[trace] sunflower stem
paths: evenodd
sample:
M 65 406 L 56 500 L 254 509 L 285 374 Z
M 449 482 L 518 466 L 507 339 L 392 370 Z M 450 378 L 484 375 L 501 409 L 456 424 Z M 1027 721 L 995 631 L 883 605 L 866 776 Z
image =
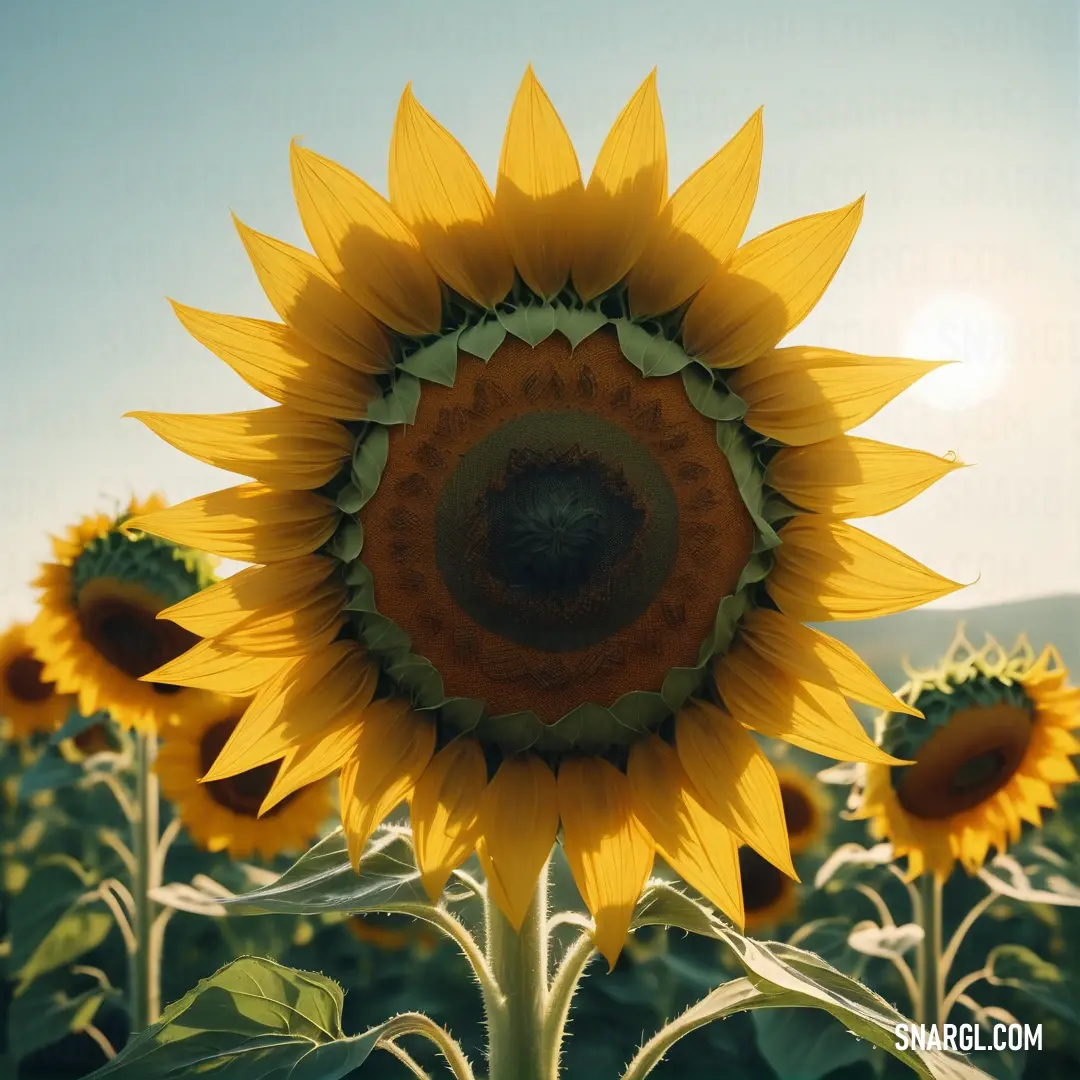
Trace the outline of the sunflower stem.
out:
M 132 876 L 134 948 L 130 957 L 129 1008 L 132 1028 L 136 1033 L 143 1030 L 158 1019 L 160 1013 L 161 935 L 153 932 L 157 906 L 150 896 L 161 883 L 161 871 L 157 854 L 159 838 L 159 790 L 157 776 L 153 769 L 157 746 L 156 733 L 136 735 L 135 767 L 136 781 L 136 797 L 131 821 L 134 868 Z
M 488 1080 L 556 1080 L 557 1062 L 545 1061 L 543 1041 L 548 993 L 548 938 L 547 931 L 549 868 L 545 863 L 520 930 L 516 931 L 490 897 L 486 903 L 486 946 L 488 963 L 502 992 L 501 1006 L 488 1012 Z
M 920 878 L 922 939 L 920 947 L 919 982 L 921 1000 L 918 1004 L 919 1022 L 928 1026 L 943 1023 L 942 1008 L 942 954 L 943 950 L 942 927 L 942 883 L 935 873 L 927 872 Z

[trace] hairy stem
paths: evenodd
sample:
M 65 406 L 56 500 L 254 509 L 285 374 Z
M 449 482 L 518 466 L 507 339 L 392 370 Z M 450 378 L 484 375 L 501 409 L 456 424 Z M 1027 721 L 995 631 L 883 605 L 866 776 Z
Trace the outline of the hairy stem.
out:
M 969 910 L 953 934 L 944 952 L 941 963 L 941 976 L 943 983 L 947 979 L 958 952 L 968 932 L 979 918 L 1000 898 L 999 894 L 990 892 Z
M 934 873 L 925 871 L 920 880 L 921 900 L 921 923 L 924 933 L 920 948 L 921 962 L 919 966 L 921 998 L 918 1021 L 926 1025 L 938 1025 L 943 1021 L 942 1004 L 942 883 Z
M 134 916 L 132 923 L 135 945 L 131 958 L 129 987 L 130 1017 L 133 1031 L 141 1031 L 157 1020 L 160 1014 L 161 937 L 152 932 L 157 907 L 149 894 L 161 884 L 157 853 L 159 830 L 159 787 L 153 767 L 157 744 L 156 734 L 140 734 L 136 736 L 135 760 L 136 792 L 131 820 L 134 867 L 131 893 L 134 900 Z
M 587 929 L 570 945 L 559 966 L 552 981 L 546 1005 L 544 1026 L 542 1038 L 543 1060 L 547 1069 L 547 1075 L 553 1079 L 557 1077 L 562 1044 L 572 999 L 589 962 L 596 952 L 590 922 Z

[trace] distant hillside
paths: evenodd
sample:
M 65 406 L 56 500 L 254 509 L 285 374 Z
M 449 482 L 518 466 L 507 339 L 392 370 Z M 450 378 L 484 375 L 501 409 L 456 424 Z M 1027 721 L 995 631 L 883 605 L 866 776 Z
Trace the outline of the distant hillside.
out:
M 1080 683 L 1080 595 L 1062 595 L 963 610 L 937 609 L 912 611 L 863 622 L 821 624 L 819 628 L 853 647 L 886 684 L 894 688 L 906 681 L 900 658 L 905 655 L 915 666 L 924 667 L 934 664 L 950 643 L 960 621 L 966 622 L 966 635 L 974 645 L 980 646 L 987 632 L 1009 648 L 1020 633 L 1026 632 L 1036 651 L 1048 643 L 1056 645 L 1072 674 L 1072 683 Z

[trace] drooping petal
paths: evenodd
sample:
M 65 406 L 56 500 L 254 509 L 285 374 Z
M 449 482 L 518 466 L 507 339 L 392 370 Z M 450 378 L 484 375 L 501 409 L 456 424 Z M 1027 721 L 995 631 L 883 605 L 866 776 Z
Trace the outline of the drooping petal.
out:
M 470 738 L 457 738 L 435 755 L 417 784 L 412 798 L 410 814 L 415 851 L 422 881 L 429 896 L 435 901 L 440 897 L 452 873 L 474 850 L 480 827 L 479 810 L 488 778 L 483 751 L 479 743 Z
M 139 420 L 158 436 L 185 454 L 218 468 L 248 476 L 263 483 L 288 490 L 311 490 L 322 486 L 334 477 L 351 456 L 354 439 L 341 425 L 330 419 L 280 407 L 224 414 L 190 414 L 131 412 L 124 415 Z
M 653 865 L 653 843 L 634 814 L 632 789 L 626 776 L 606 760 L 596 757 L 574 757 L 563 761 L 558 772 L 558 805 L 563 828 L 563 847 L 578 890 L 594 919 L 596 947 L 613 969 L 628 934 L 633 912 Z
M 388 369 L 391 359 L 388 341 L 378 322 L 343 291 L 334 278 L 318 259 L 308 253 L 246 227 L 234 214 L 233 221 L 268 299 L 281 318 L 318 351 L 360 372 L 379 373 Z
M 304 229 L 320 261 L 360 306 L 388 326 L 404 334 L 419 335 L 438 332 L 442 315 L 442 299 L 438 280 L 414 235 L 395 213 L 388 201 L 358 177 L 336 163 L 292 143 L 290 158 L 294 193 Z
M 460 143 L 417 102 L 409 84 L 400 99 L 390 147 L 389 186 L 391 206 L 412 231 L 439 277 L 463 296 L 490 309 L 505 298 L 513 283 L 514 265 L 495 217 L 494 199 L 480 171 Z
M 157 617 L 172 621 L 200 637 L 212 637 L 229 632 L 260 611 L 272 607 L 301 607 L 310 592 L 326 581 L 340 564 L 329 556 L 309 555 L 264 566 L 249 567 L 192 595 L 186 599 L 159 612 Z
M 906 503 L 953 470 L 963 466 L 954 458 L 940 457 L 923 451 L 895 446 L 864 438 L 842 435 L 814 444 L 781 449 L 770 461 L 766 477 L 768 484 L 791 502 L 805 510 L 837 518 L 856 518 L 886 513 Z
M 377 668 L 355 642 L 344 640 L 336 642 L 314 654 L 291 661 L 260 688 L 204 778 L 208 780 L 218 780 L 276 761 L 295 748 L 316 740 L 343 716 L 366 717 L 377 682 Z
M 615 285 L 627 275 L 645 249 L 667 193 L 667 155 L 665 134 L 654 72 L 649 75 L 619 115 L 602 146 L 584 194 L 572 268 L 572 280 L 579 297 L 586 302 Z
M 899 712 L 921 717 L 922 713 L 895 696 L 852 649 L 834 638 L 771 609 L 761 608 L 750 612 L 739 622 L 739 637 L 756 652 L 776 666 L 799 679 L 837 690 L 849 698 L 891 712 Z
M 128 519 L 123 526 L 125 531 L 143 531 L 183 546 L 246 562 L 275 562 L 310 554 L 332 536 L 340 515 L 333 503 L 314 493 L 276 490 L 259 483 L 250 483 L 196 497 L 170 507 Z
M 796 346 L 770 351 L 732 374 L 728 384 L 749 405 L 745 421 L 753 430 L 792 446 L 801 446 L 835 437 L 863 423 L 924 375 L 941 366 L 943 362 L 863 355 L 811 347 Z
M 678 712 L 676 719 L 676 747 L 680 763 L 693 784 L 696 796 L 705 808 L 736 834 L 744 842 L 787 875 L 797 879 L 792 862 L 778 778 L 768 759 L 752 736 L 726 712 L 706 702 L 693 700 Z
M 480 808 L 480 832 L 477 842 L 477 851 L 492 899 L 516 930 L 520 929 L 537 886 L 540 872 L 549 857 L 558 831 L 559 807 L 557 782 L 549 767 L 539 757 L 524 755 L 505 759 L 484 792 Z
M 635 315 L 660 314 L 674 309 L 694 295 L 735 252 L 749 220 L 758 189 L 762 151 L 762 116 L 760 108 L 729 143 L 697 170 L 675 191 L 662 211 L 642 256 L 628 275 L 630 306 Z
M 351 712 L 335 720 L 313 740 L 292 748 L 283 757 L 277 774 L 259 809 L 260 817 L 291 795 L 310 784 L 321 780 L 340 769 L 355 753 L 363 718 Z
M 964 587 L 943 577 L 883 541 L 846 523 L 802 514 L 785 525 L 779 532 L 781 543 L 775 551 L 775 564 L 766 581 L 767 590 L 782 612 L 799 621 L 811 622 L 873 618 L 914 608 Z
M 748 242 L 736 251 L 729 264 L 717 271 L 706 283 L 688 309 L 683 326 L 684 345 L 691 355 L 716 368 L 739 368 L 771 349 L 806 317 L 831 283 L 854 237 L 862 215 L 862 199 L 837 210 L 801 218 L 778 227 Z
M 581 217 L 584 188 L 577 156 L 565 127 L 529 65 L 512 107 L 502 148 L 495 198 L 495 210 L 516 268 L 527 285 L 545 299 L 556 296 L 570 275 L 577 229 Z
M 263 656 L 255 657 L 222 647 L 215 642 L 207 640 L 198 643 L 183 654 L 142 678 L 146 682 L 200 689 L 235 697 L 246 697 L 254 693 L 264 684 L 277 675 L 289 661 L 283 658 Z
M 341 813 L 351 861 L 355 867 L 371 834 L 393 809 L 408 798 L 428 765 L 435 748 L 436 732 L 434 724 L 411 710 L 407 701 L 388 700 L 368 709 L 361 726 L 354 756 L 347 771 L 343 768 L 341 791 Z
M 876 762 L 890 765 L 901 763 L 877 747 L 838 691 L 806 682 L 770 663 L 743 643 L 736 646 L 716 662 L 714 674 L 724 704 L 738 722 L 763 734 L 792 743 L 810 751 L 843 761 Z
M 659 853 L 679 876 L 729 916 L 738 928 L 742 929 L 745 917 L 738 853 L 738 841 L 734 833 L 706 809 L 698 799 L 674 749 L 657 736 L 653 735 L 632 745 L 626 774 L 632 787 L 634 812 L 651 836 Z
M 272 400 L 308 413 L 343 420 L 360 420 L 366 415 L 369 401 L 381 393 L 373 377 L 346 366 L 315 350 L 287 326 L 261 320 L 205 312 L 173 302 L 172 306 L 181 322 L 192 336 L 227 364 L 254 389 Z

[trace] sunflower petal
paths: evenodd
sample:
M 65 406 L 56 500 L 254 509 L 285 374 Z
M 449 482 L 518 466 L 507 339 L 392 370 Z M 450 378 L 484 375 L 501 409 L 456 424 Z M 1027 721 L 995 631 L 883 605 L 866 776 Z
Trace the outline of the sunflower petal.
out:
M 336 577 L 317 586 L 298 604 L 292 602 L 264 607 L 244 620 L 242 624 L 218 637 L 219 644 L 250 654 L 283 657 L 294 657 L 312 652 L 330 644 L 336 637 L 344 622 L 343 611 L 348 595 L 345 583 Z
M 576 885 L 595 922 L 596 947 L 613 969 L 626 939 L 634 909 L 653 866 L 653 844 L 633 812 L 633 792 L 625 775 L 602 758 L 583 757 L 564 760 L 558 772 L 558 805 L 563 828 L 563 847 Z
M 667 193 L 667 155 L 665 134 L 654 72 L 649 75 L 619 115 L 602 146 L 584 194 L 572 268 L 572 281 L 581 300 L 587 302 L 622 280 L 643 253 Z
M 371 834 L 391 811 L 410 796 L 432 757 L 436 738 L 435 725 L 412 711 L 407 702 L 390 700 L 378 703 L 380 708 L 370 708 L 360 729 L 354 757 L 342 773 L 341 812 L 351 861 L 355 867 Z
M 495 197 L 495 210 L 515 265 L 526 285 L 547 300 L 559 293 L 569 277 L 584 191 L 579 163 L 568 133 L 530 66 L 526 70 L 512 108 L 502 148 Z
M 452 873 L 474 850 L 480 826 L 479 810 L 487 780 L 486 763 L 481 745 L 473 739 L 460 738 L 454 740 L 435 755 L 417 784 L 412 799 L 410 816 L 417 860 L 423 885 L 434 902 L 440 897 Z
M 477 851 L 492 899 L 516 930 L 520 929 L 537 886 L 540 872 L 551 853 L 558 829 L 559 811 L 557 782 L 549 767 L 538 757 L 526 755 L 505 759 L 484 792 L 480 807 L 480 834 L 477 841 Z
M 275 676 L 260 688 L 204 778 L 209 781 L 222 779 L 280 759 L 289 751 L 317 739 L 345 715 L 366 719 L 377 682 L 377 668 L 356 643 L 344 640 L 336 642 L 314 654 L 294 660 L 283 666 Z
M 127 519 L 123 527 L 126 532 L 143 531 L 183 546 L 212 553 L 221 557 L 250 562 L 275 562 L 310 554 L 331 537 L 338 523 L 339 512 L 330 500 L 309 492 L 280 491 L 258 483 L 249 483 L 200 496 L 161 510 Z
M 401 96 L 390 148 L 389 185 L 391 207 L 411 229 L 439 277 L 464 297 L 490 309 L 505 298 L 513 283 L 514 265 L 495 217 L 494 199 L 480 171 L 460 143 L 417 102 L 409 84 Z
M 290 490 L 311 490 L 322 486 L 334 477 L 351 456 L 354 439 L 342 426 L 325 417 L 306 414 L 281 406 L 272 408 L 224 414 L 186 414 L 143 412 L 129 412 L 124 416 L 137 419 L 162 439 L 189 456 L 218 468 L 248 476 L 265 484 Z
M 284 755 L 274 781 L 259 808 L 259 816 L 264 815 L 289 796 L 337 771 L 354 755 L 362 722 L 357 716 L 350 714 L 339 718 L 315 740 L 293 748 Z
M 939 575 L 883 541 L 847 523 L 801 515 L 793 519 L 779 531 L 781 543 L 775 552 L 775 565 L 766 582 L 768 592 L 783 613 L 802 622 L 874 618 L 920 606 L 964 587 Z
M 893 694 L 853 650 L 839 641 L 771 609 L 763 608 L 751 611 L 739 622 L 739 637 L 764 659 L 799 679 L 837 690 L 849 698 L 890 712 L 903 713 L 921 717 L 922 713 Z
M 738 840 L 732 831 L 704 808 L 697 798 L 674 749 L 657 736 L 635 742 L 630 751 L 627 773 L 633 793 L 633 804 L 636 815 L 653 839 L 658 852 L 679 876 L 729 916 L 740 930 L 744 927 L 745 916 L 738 856 Z
M 714 675 L 724 704 L 738 722 L 765 735 L 792 743 L 810 751 L 843 761 L 902 764 L 876 746 L 838 691 L 807 682 L 770 663 L 746 645 L 738 644 L 715 664 Z
M 278 315 L 318 351 L 358 371 L 375 374 L 387 370 L 391 362 L 388 340 L 376 320 L 346 294 L 318 259 L 308 253 L 246 227 L 234 213 L 233 220 L 265 293 Z
M 757 194 L 762 153 L 762 116 L 760 108 L 726 146 L 698 169 L 675 191 L 662 211 L 645 250 L 629 274 L 628 285 L 631 308 L 636 315 L 660 314 L 674 309 L 699 291 L 714 272 L 732 256 L 745 231 Z
M 676 714 L 676 747 L 680 763 L 694 786 L 696 796 L 704 807 L 746 843 L 788 876 L 797 879 L 792 862 L 778 778 L 768 759 L 752 736 L 727 713 L 704 701 L 692 701 Z
M 438 280 L 413 234 L 395 213 L 388 201 L 358 177 L 336 163 L 292 143 L 290 158 L 294 193 L 304 229 L 320 261 L 363 308 L 392 329 L 411 336 L 438 332 L 442 315 L 442 298 Z
M 715 272 L 688 308 L 683 326 L 684 345 L 690 354 L 713 367 L 737 369 L 771 349 L 809 314 L 831 282 L 849 248 L 862 216 L 862 198 L 837 210 L 801 218 L 778 227 L 748 242 L 736 251 L 729 264 Z
M 143 677 L 141 681 L 213 691 L 227 696 L 244 697 L 251 695 L 266 682 L 278 674 L 288 661 L 282 658 L 249 656 L 221 646 L 212 641 L 200 641 L 185 653 Z
M 940 457 L 923 451 L 894 446 L 868 439 L 842 435 L 810 445 L 781 449 L 769 463 L 766 479 L 772 487 L 791 502 L 805 510 L 838 518 L 858 518 L 886 513 L 906 503 L 953 470 L 963 466 L 954 458 Z
M 749 405 L 745 422 L 755 431 L 792 446 L 801 446 L 835 437 L 861 424 L 930 371 L 942 366 L 942 362 L 864 355 L 810 347 L 796 346 L 773 350 L 732 374 L 728 384 Z
M 287 326 L 261 320 L 211 313 L 172 302 L 173 309 L 184 326 L 193 337 L 227 364 L 254 389 L 272 400 L 308 413 L 344 420 L 358 420 L 366 417 L 368 402 L 381 393 L 373 377 L 348 367 L 315 350 Z
M 214 637 L 229 632 L 262 610 L 271 607 L 301 607 L 308 595 L 328 578 L 340 564 L 331 557 L 310 555 L 265 566 L 249 567 L 192 595 L 186 599 L 159 612 L 157 618 L 170 620 L 201 637 Z

